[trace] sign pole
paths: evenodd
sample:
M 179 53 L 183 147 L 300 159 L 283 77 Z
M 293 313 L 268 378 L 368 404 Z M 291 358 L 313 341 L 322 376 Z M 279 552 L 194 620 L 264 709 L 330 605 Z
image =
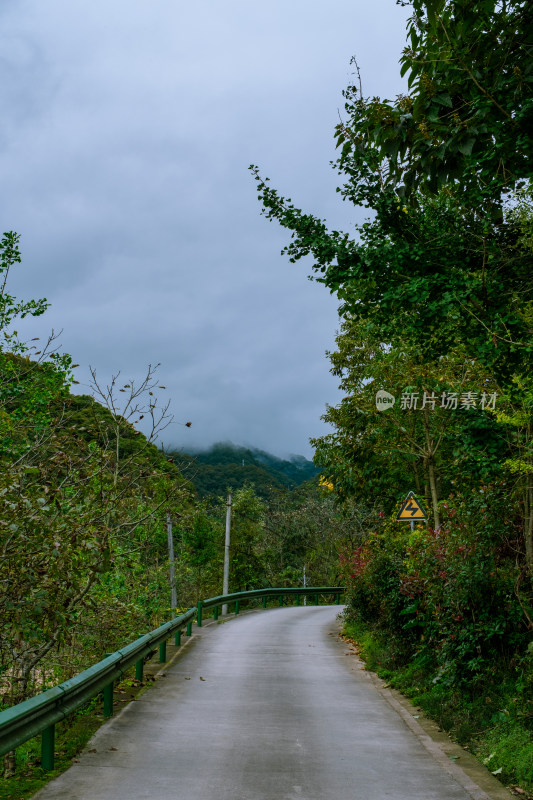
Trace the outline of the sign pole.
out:
M 231 520 L 231 514 L 232 496 L 230 492 L 228 495 L 227 502 L 225 540 L 225 554 L 224 561 L 223 584 L 223 594 L 225 595 L 229 593 L 229 566 L 230 544 Z M 227 604 L 222 604 L 222 614 L 226 616 L 228 607 Z
M 169 574 L 171 594 L 171 608 L 173 616 L 176 614 L 177 602 L 177 596 L 175 570 L 173 540 L 173 532 L 171 514 L 167 513 L 166 523 L 167 521 L 167 534 L 169 558 Z

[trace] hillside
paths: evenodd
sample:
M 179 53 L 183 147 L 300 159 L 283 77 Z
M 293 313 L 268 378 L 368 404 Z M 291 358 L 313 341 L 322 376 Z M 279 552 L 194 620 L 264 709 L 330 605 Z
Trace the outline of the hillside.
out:
M 196 489 L 200 497 L 217 496 L 223 495 L 230 488 L 234 490 L 242 487 L 247 484 L 253 484 L 258 495 L 267 499 L 275 492 L 294 488 L 318 475 L 318 470 L 313 463 L 302 456 L 296 455 L 287 460 L 281 459 L 260 449 L 237 446 L 230 442 L 224 442 L 215 444 L 207 450 L 186 453 L 170 451 L 169 456 L 175 460 Z

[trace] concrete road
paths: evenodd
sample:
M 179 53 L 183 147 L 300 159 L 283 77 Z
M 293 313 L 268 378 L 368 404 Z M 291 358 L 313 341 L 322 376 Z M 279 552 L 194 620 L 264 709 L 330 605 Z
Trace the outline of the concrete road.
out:
M 465 800 L 487 798 L 483 791 L 462 786 L 454 777 L 455 764 L 437 761 L 396 711 L 376 689 L 354 654 L 337 636 L 339 606 L 279 608 L 247 615 L 201 628 L 160 682 L 99 730 L 85 754 L 71 768 L 34 797 L 43 800 L 311 800 Z

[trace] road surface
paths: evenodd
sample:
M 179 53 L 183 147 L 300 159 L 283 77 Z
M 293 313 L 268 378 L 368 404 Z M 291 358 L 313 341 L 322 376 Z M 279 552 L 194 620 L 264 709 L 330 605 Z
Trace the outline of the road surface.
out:
M 173 665 L 156 685 L 100 729 L 80 761 L 36 795 L 37 800 L 386 800 L 469 800 L 488 797 L 480 790 L 464 788 L 454 777 L 454 765 L 440 764 L 377 689 L 347 645 L 337 637 L 339 606 L 278 608 L 246 614 L 221 624 L 211 624 L 198 630 Z

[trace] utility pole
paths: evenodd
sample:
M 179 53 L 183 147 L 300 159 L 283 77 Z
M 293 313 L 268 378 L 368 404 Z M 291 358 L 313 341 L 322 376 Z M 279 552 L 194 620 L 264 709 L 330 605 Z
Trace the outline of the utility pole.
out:
M 174 555 L 173 538 L 173 532 L 171 515 L 168 511 L 166 519 L 167 521 L 167 534 L 169 558 L 169 573 L 171 596 L 171 604 L 172 614 L 175 615 L 177 606 L 177 597 L 175 571 Z
M 229 593 L 229 566 L 230 544 L 231 520 L 231 514 L 232 496 L 229 492 L 227 500 L 225 539 L 225 552 L 224 561 L 223 584 L 223 594 L 225 595 Z M 222 604 L 222 613 L 223 615 L 227 614 L 228 604 Z

